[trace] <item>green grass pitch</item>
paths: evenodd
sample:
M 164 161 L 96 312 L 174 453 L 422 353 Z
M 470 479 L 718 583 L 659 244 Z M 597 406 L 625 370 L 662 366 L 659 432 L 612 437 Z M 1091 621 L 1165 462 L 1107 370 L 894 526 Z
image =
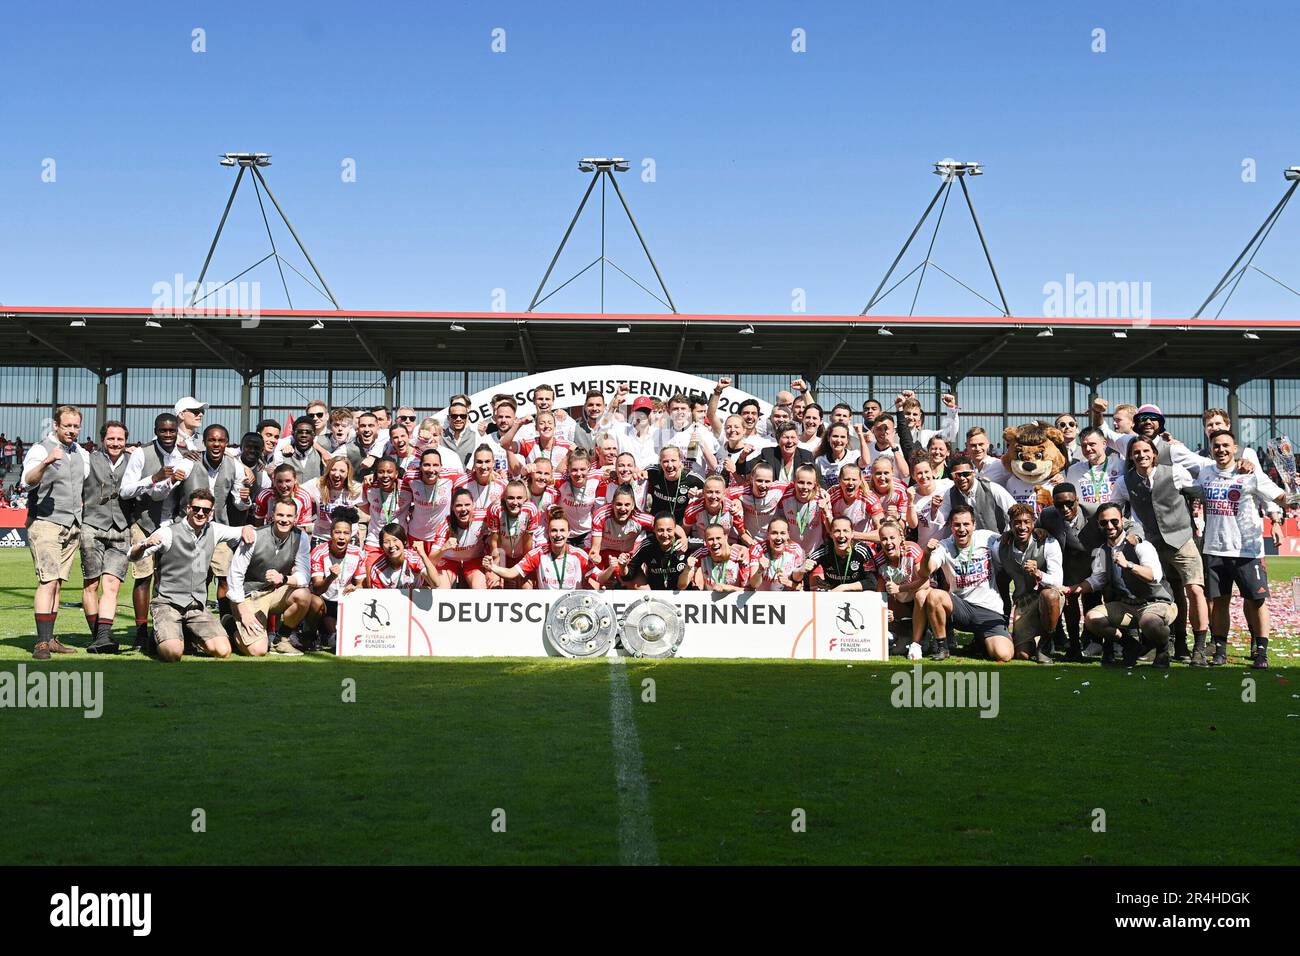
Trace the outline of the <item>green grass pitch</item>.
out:
M 1242 669 L 1243 637 L 1235 636 L 1232 666 L 1207 670 L 1103 669 L 1095 665 L 1002 665 L 999 716 L 983 720 L 974 709 L 895 709 L 890 678 L 904 664 L 770 661 L 629 661 L 625 675 L 648 800 L 648 826 L 659 861 L 672 864 L 1293 864 L 1300 838 L 1294 788 L 1300 733 L 1300 655 L 1287 586 L 1270 672 Z M 105 712 L 96 720 L 71 710 L 0 709 L 0 864 L 152 864 L 617 863 L 620 859 L 620 807 L 608 662 L 536 659 L 336 660 L 324 654 L 289 660 L 186 660 L 168 667 L 134 654 L 104 659 L 80 655 L 51 661 L 47 669 L 103 671 Z M 26 551 L 0 552 L 0 670 L 30 662 L 32 571 Z M 57 633 L 82 647 L 88 640 L 79 609 L 63 608 Z M 1281 584 L 1300 574 L 1300 559 L 1268 559 L 1270 575 Z M 1246 676 L 1256 678 L 1255 702 L 1242 701 Z M 355 680 L 356 702 L 343 702 L 343 680 Z M 131 633 L 130 610 L 118 614 L 120 636 Z M 957 658 L 942 667 L 993 670 Z M 194 832 L 194 810 L 202 808 L 207 829 Z M 1097 808 L 1105 811 L 1105 832 L 1094 831 Z

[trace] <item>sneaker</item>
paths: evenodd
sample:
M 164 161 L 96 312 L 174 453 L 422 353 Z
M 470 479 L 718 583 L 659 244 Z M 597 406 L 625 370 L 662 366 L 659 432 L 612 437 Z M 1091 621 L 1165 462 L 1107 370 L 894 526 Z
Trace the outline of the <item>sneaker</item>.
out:
M 76 649 L 63 644 L 56 638 L 52 638 L 49 643 L 49 649 L 51 653 L 66 654 L 73 654 L 78 653 Z
M 287 635 L 281 635 L 271 649 L 273 653 L 286 656 L 301 656 L 303 652 L 294 646 Z
M 1040 648 L 1036 653 L 1033 659 L 1036 663 L 1046 665 L 1053 665 L 1055 662 L 1052 656 Z
M 944 661 L 950 657 L 950 653 L 946 642 L 938 643 L 934 653 L 931 655 L 930 660 L 935 662 Z
M 1138 660 L 1142 662 L 1152 663 L 1157 656 L 1157 652 L 1154 648 L 1139 655 Z
M 49 642 L 38 642 L 33 649 L 33 659 L 44 661 L 49 660 L 51 656 Z
M 1083 648 L 1082 655 L 1085 658 L 1093 658 L 1100 657 L 1103 652 L 1103 647 L 1100 643 L 1093 641 Z
M 1192 652 L 1188 662 L 1189 666 L 1203 668 L 1209 666 L 1203 650 L 1197 649 Z
M 1166 669 L 1170 668 L 1170 655 L 1167 651 L 1163 651 L 1156 654 L 1152 662 L 1152 666 L 1157 668 Z
M 1254 658 L 1250 666 L 1251 669 L 1260 669 L 1258 670 L 1268 669 L 1269 665 L 1266 651 L 1259 651 Z
M 1227 660 L 1226 651 L 1216 651 L 1210 661 L 1210 666 L 1221 666 L 1227 664 Z

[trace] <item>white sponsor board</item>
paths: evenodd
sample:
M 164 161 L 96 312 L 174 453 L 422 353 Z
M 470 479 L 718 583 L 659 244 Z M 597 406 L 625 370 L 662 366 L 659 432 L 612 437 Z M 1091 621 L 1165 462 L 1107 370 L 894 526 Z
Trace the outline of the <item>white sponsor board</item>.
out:
M 710 396 L 717 382 L 689 374 L 638 366 L 606 365 L 561 369 L 540 373 L 504 382 L 471 395 L 470 424 L 492 417 L 491 400 L 495 395 L 510 395 L 517 401 L 519 415 L 529 415 L 534 413 L 533 392 L 540 385 L 550 385 L 556 390 L 555 408 L 569 408 L 583 405 L 588 390 L 599 389 L 608 398 L 614 394 L 619 384 L 628 384 L 630 391 L 624 413 L 630 410 L 630 403 L 642 394 L 665 402 L 675 394 Z M 720 411 L 727 414 L 738 413 L 740 402 L 752 398 L 759 401 L 762 417 L 770 413 L 772 404 L 735 388 L 725 389 L 719 401 Z
M 676 657 L 887 660 L 886 608 L 879 594 L 873 592 L 638 592 L 606 591 L 599 596 L 612 605 L 621 622 L 627 607 L 648 593 L 682 608 L 685 634 Z M 406 590 L 359 589 L 339 601 L 337 654 L 341 656 L 432 656 L 437 657 L 556 656 L 543 636 L 543 624 L 551 602 L 567 592 L 536 590 Z

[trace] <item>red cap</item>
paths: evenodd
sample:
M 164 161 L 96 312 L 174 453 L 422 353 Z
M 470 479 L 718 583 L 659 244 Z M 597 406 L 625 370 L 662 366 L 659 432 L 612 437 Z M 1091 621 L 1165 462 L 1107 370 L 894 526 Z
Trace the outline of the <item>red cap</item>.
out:
M 647 396 L 641 396 L 634 400 L 631 407 L 632 411 L 638 411 L 643 410 L 649 412 L 653 410 L 653 400 Z

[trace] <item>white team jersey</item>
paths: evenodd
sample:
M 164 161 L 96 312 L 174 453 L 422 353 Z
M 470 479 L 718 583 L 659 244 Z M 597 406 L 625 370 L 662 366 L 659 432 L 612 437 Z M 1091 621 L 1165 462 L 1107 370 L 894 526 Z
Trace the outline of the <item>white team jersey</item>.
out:
M 431 486 L 418 479 L 409 482 L 410 503 L 409 520 L 407 529 L 408 535 L 412 540 L 431 541 L 440 525 L 446 518 L 449 512 L 452 488 L 452 478 L 438 477 Z
M 954 539 L 949 538 L 933 551 L 930 560 L 932 570 L 942 568 L 952 593 L 972 604 L 1000 614 L 1004 613 L 1004 607 L 995 585 L 997 533 L 986 530 L 975 530 L 966 548 L 959 548 Z
M 1042 509 L 1038 496 L 1039 485 L 1029 483 L 1017 477 L 1013 474 L 1009 478 L 1004 486 L 1016 503 L 1030 504 L 1034 509 L 1036 515 L 1040 513 Z M 1049 492 L 1055 482 L 1046 485 Z
M 1075 486 L 1079 501 L 1093 504 L 1099 504 L 1111 501 L 1115 484 L 1123 474 L 1124 468 L 1121 459 L 1113 454 L 1109 454 L 1101 465 L 1093 466 L 1085 461 L 1077 461 L 1070 465 L 1066 471 L 1066 480 Z
M 324 542 L 312 549 L 309 558 L 310 576 L 324 578 L 329 575 L 330 566 L 337 562 L 340 567 L 340 572 L 320 596 L 326 601 L 337 601 L 343 595 L 343 589 L 357 577 L 359 570 L 363 570 L 365 558 L 361 548 L 354 544 L 349 544 L 343 557 L 339 559 L 332 556 L 329 542 Z
M 1203 553 L 1207 555 L 1252 558 L 1261 556 L 1264 552 L 1261 506 L 1269 504 L 1285 492 L 1258 470 L 1249 474 L 1239 473 L 1234 469 L 1226 472 L 1216 468 L 1202 468 L 1196 482 L 1202 498 L 1205 521 Z
M 571 537 L 587 534 L 591 529 L 592 513 L 595 508 L 603 506 L 602 481 L 598 478 L 587 478 L 582 486 L 575 489 L 567 477 L 556 484 L 555 489 L 559 504 L 569 521 Z
M 908 489 L 913 501 L 913 507 L 917 516 L 917 543 L 924 548 L 929 540 L 942 532 L 942 523 L 939 516 L 939 508 L 933 504 L 933 498 L 937 494 L 941 499 L 952 486 L 951 479 L 941 478 L 932 480 L 930 495 L 922 495 L 914 485 Z
M 790 539 L 801 547 L 805 555 L 809 555 L 823 544 L 825 538 L 825 528 L 822 509 L 816 497 L 807 502 L 801 502 L 791 493 L 782 499 L 780 509 L 788 524 Z

